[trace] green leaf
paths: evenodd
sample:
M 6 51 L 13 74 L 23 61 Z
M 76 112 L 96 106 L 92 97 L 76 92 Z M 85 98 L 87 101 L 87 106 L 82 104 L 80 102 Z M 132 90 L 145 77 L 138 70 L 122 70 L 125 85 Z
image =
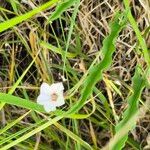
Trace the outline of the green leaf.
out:
M 66 9 L 67 9 L 73 5 L 75 5 L 73 4 L 77 1 L 75 0 L 67 0 L 67 1 L 59 3 L 57 7 L 56 8 L 56 9 L 53 13 L 49 18 L 50 21 L 53 21 L 59 18 L 62 13 L 66 11 Z
M 97 64 L 91 68 L 90 67 L 89 74 L 85 80 L 83 86 L 83 88 L 81 92 L 81 97 L 79 101 L 67 112 L 70 113 L 74 113 L 81 109 L 86 101 L 89 97 L 93 91 L 95 84 L 102 79 L 102 75 L 103 71 L 107 70 L 110 66 L 112 62 L 112 56 L 115 50 L 115 46 L 114 45 L 116 41 L 116 39 L 119 33 L 124 26 L 126 21 L 126 18 L 123 18 L 124 14 L 119 14 L 118 12 L 110 26 L 111 30 L 110 34 L 105 38 L 103 42 L 102 53 L 103 56 L 102 61 Z
M 84 147 L 87 149 L 85 150 L 93 150 L 91 146 L 86 142 L 83 140 L 78 136 L 66 128 L 61 125 L 62 124 L 57 123 L 53 124 L 60 130 L 67 134 L 69 137 L 73 139 L 79 143 Z
M 149 68 L 150 66 L 150 58 L 146 43 L 143 37 L 142 36 L 142 35 L 138 27 L 137 23 L 132 15 L 130 8 L 130 1 L 129 0 L 125 0 L 123 1 L 126 9 L 128 13 L 127 12 L 127 17 L 129 21 L 132 26 L 133 29 L 136 34 L 136 36 L 139 41 L 140 46 L 141 46 L 144 57 L 146 62 Z
M 147 68 L 147 72 L 146 73 L 148 74 L 145 75 L 145 79 L 147 82 L 146 83 L 146 87 L 150 88 L 150 68 Z
M 6 124 L 8 125 L 6 126 L 0 130 L 0 134 L 4 133 L 5 132 L 9 129 L 20 121 L 31 112 L 29 110 L 28 112 L 18 118 L 10 123 Z
M 29 132 L 18 138 L 14 140 L 10 143 L 8 143 L 8 144 L 3 146 L 1 149 L 1 150 L 5 150 L 9 149 L 14 146 L 21 142 L 26 140 L 28 138 L 41 131 L 53 124 L 57 122 L 58 121 L 64 117 L 60 116 L 57 116 L 59 117 L 56 117 L 52 119 L 50 119 L 45 123 L 41 125 Z
M 18 7 L 19 3 L 18 0 L 8 0 L 8 1 L 11 5 L 15 13 L 18 14 Z
M 0 32 L 4 31 L 12 27 L 13 27 L 18 24 L 21 23 L 21 22 L 26 20 L 30 18 L 40 12 L 48 8 L 60 0 L 52 0 L 48 2 L 39 7 L 36 8 L 24 14 L 13 18 L 2 23 L 0 23 Z
M 41 46 L 47 48 L 56 53 L 63 55 L 65 54 L 65 51 L 60 48 L 58 48 L 54 46 L 51 44 L 47 43 L 43 41 L 40 43 Z M 75 57 L 77 54 L 68 52 L 66 52 L 66 57 L 71 58 Z
M 8 94 L 12 94 L 15 90 L 24 77 L 33 64 L 35 61 L 35 60 L 37 57 L 39 53 L 39 51 L 37 54 L 30 64 L 22 74 L 16 82 L 9 91 Z M 0 109 L 6 104 L 4 103 L 0 103 Z
M 120 132 L 120 131 L 127 123 L 137 112 L 138 111 L 138 107 L 139 101 L 141 94 L 142 91 L 145 86 L 145 81 L 144 77 L 141 76 L 141 72 L 140 68 L 136 68 L 135 75 L 134 75 L 132 83 L 133 83 L 133 93 L 132 95 L 128 97 L 127 102 L 128 100 L 128 107 L 124 113 L 123 115 L 123 119 L 116 125 L 116 134 Z M 112 148 L 112 150 L 121 150 L 125 145 L 126 140 L 127 142 L 128 134 L 125 134 L 123 137 L 118 139 L 116 143 Z M 132 118 L 132 124 L 130 124 L 129 128 L 128 126 L 128 131 L 129 131 L 134 128 L 136 124 L 136 120 L 133 120 Z
M 25 108 L 32 110 L 41 112 L 45 112 L 44 108 L 43 107 L 43 106 L 28 100 L 17 97 L 9 94 L 4 93 L 0 93 L 0 100 L 1 102 L 9 104 L 14 105 Z

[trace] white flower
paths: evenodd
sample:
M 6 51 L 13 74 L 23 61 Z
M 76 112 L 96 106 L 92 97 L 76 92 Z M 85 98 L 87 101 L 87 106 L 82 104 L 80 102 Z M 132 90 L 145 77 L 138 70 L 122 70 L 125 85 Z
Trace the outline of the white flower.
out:
M 63 93 L 64 87 L 62 83 L 62 82 L 58 83 L 55 83 L 51 85 L 49 85 L 46 83 L 42 83 L 41 87 L 40 88 L 40 94 L 37 99 L 37 103 L 41 105 L 43 105 L 44 108 L 46 112 L 55 111 L 57 106 L 60 106 L 64 104 L 65 103 Z
M 28 4 L 28 0 L 21 0 L 21 4 L 22 3 Z

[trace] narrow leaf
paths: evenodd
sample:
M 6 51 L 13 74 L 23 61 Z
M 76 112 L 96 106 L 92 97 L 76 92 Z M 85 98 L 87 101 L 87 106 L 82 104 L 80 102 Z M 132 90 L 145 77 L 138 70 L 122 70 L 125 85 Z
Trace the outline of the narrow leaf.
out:
M 74 113 L 81 109 L 86 101 L 88 99 L 92 92 L 96 83 L 101 80 L 102 80 L 102 75 L 103 71 L 107 70 L 110 66 L 112 62 L 112 54 L 113 54 L 115 50 L 115 46 L 114 45 L 116 41 L 116 39 L 119 33 L 124 26 L 125 24 L 125 19 L 121 20 L 122 14 L 117 14 L 110 26 L 111 30 L 110 34 L 105 38 L 103 42 L 103 46 L 101 52 L 102 50 L 103 57 L 102 61 L 94 66 L 89 70 L 89 74 L 85 80 L 84 82 L 83 89 L 81 92 L 81 97 L 79 101 L 67 112 L 70 113 Z
M 62 2 L 59 4 L 58 5 L 56 8 L 56 10 L 54 12 L 49 18 L 50 21 L 53 21 L 59 18 L 62 13 L 66 11 L 66 9 L 67 9 L 73 5 L 76 1 L 77 0 L 68 0 L 64 2 Z
M 27 108 L 27 109 L 36 111 L 45 112 L 44 108 L 43 107 L 43 106 L 28 100 L 17 97 L 9 94 L 4 93 L 0 93 L 0 100 L 1 102 L 9 104 L 14 105 L 25 108 Z
M 0 23 L 0 32 L 4 31 L 12 27 L 13 27 L 18 24 L 21 23 L 21 22 L 26 20 L 30 18 L 40 12 L 48 8 L 60 0 L 52 0 L 48 2 L 39 7 L 36 8 L 24 14 L 13 18 L 9 20 L 2 23 Z
M 127 102 L 128 100 L 128 107 L 124 113 L 123 115 L 123 119 L 116 125 L 116 134 L 120 132 L 120 131 L 127 123 L 130 119 L 131 118 L 137 113 L 138 109 L 138 105 L 141 94 L 142 91 L 145 85 L 145 81 L 143 77 L 141 76 L 140 69 L 138 68 L 136 68 L 135 75 L 134 75 L 132 83 L 133 83 L 133 93 L 132 95 L 128 97 Z M 125 145 L 126 140 L 127 142 L 128 134 L 125 134 L 122 138 L 119 138 L 117 142 L 112 148 L 112 150 L 121 150 Z M 129 128 L 128 126 L 128 131 L 134 128 L 136 124 L 136 120 L 132 120 L 132 124 L 130 124 Z

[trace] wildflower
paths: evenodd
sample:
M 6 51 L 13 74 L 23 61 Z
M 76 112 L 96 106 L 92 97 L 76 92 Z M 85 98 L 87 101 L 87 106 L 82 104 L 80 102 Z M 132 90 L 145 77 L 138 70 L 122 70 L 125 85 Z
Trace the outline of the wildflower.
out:
M 41 105 L 43 105 L 44 108 L 46 112 L 55 111 L 57 106 L 60 106 L 64 104 L 65 103 L 63 93 L 64 87 L 62 83 L 62 82 L 58 83 L 55 83 L 51 85 L 49 85 L 46 83 L 42 83 L 41 87 L 40 88 L 40 94 L 37 99 L 37 103 Z
M 28 4 L 28 0 L 21 0 L 21 4 L 22 3 Z

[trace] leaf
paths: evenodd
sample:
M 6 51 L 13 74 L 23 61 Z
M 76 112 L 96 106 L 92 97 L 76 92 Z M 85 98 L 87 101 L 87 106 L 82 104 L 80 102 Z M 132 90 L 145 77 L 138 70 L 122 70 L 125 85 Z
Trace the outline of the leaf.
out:
M 130 127 L 136 119 L 137 121 L 138 119 L 138 115 L 139 111 L 138 111 L 126 122 L 128 123 L 124 123 L 126 124 L 121 128 L 119 132 L 118 132 L 111 138 L 109 142 L 106 146 L 101 149 L 104 150 L 113 150 L 113 149 L 117 150 L 119 149 L 115 149 L 115 147 L 117 144 L 118 140 L 122 139 L 122 137 L 123 137 L 129 132 L 130 128 Z
M 18 4 L 19 4 L 18 0 L 9 0 L 10 3 L 15 13 L 18 14 Z
M 150 88 L 150 68 L 147 68 L 147 73 L 146 71 L 147 75 L 146 73 L 145 78 L 147 82 L 146 83 L 146 87 Z
M 67 133 L 65 134 L 79 143 L 84 147 L 87 149 L 85 150 L 93 150 L 91 146 L 86 142 L 83 140 L 78 136 L 68 129 L 64 127 L 60 124 L 56 122 L 54 125 L 60 130 L 65 133 Z
M 0 32 L 4 31 L 12 27 L 13 27 L 18 24 L 21 23 L 21 22 L 26 20 L 30 18 L 40 12 L 48 8 L 60 0 L 52 0 L 48 2 L 39 7 L 36 8 L 24 14 L 13 18 L 2 23 L 0 23 Z
M 0 134 L 1 134 L 5 132 L 9 129 L 20 121 L 31 112 L 29 110 L 28 112 L 18 118 L 10 123 L 8 123 L 5 127 L 0 130 Z
M 65 54 L 65 50 L 64 52 L 61 48 L 58 48 L 54 46 L 51 44 L 47 43 L 43 41 L 39 44 L 43 47 L 45 47 L 56 53 L 63 55 Z M 66 52 L 66 57 L 71 58 L 75 57 L 77 54 L 72 53 L 68 52 Z
M 35 61 L 35 60 L 37 57 L 39 53 L 39 51 L 37 54 L 30 64 L 25 70 L 16 82 L 9 91 L 8 94 L 12 94 L 15 90 L 24 77 L 33 64 Z M 0 110 L 5 104 L 5 103 L 1 103 L 0 106 Z
M 68 113 L 74 113 L 81 109 L 86 101 L 89 97 L 93 91 L 93 89 L 96 83 L 102 79 L 102 75 L 103 71 L 107 70 L 110 66 L 112 62 L 112 56 L 115 50 L 115 46 L 114 45 L 116 41 L 116 39 L 119 33 L 124 26 L 126 21 L 126 19 L 124 18 L 121 20 L 120 21 L 121 17 L 125 14 L 120 14 L 118 12 L 110 26 L 111 30 L 111 33 L 105 38 L 103 42 L 102 53 L 103 57 L 102 61 L 94 66 L 89 70 L 89 74 L 85 80 L 83 86 L 83 88 L 81 92 L 81 96 L 79 101 L 69 110 L 68 109 Z
M 1 150 L 5 150 L 9 149 L 14 146 L 21 142 L 26 140 L 28 138 L 43 130 L 51 125 L 55 123 L 64 117 L 60 116 L 57 116 L 59 117 L 56 117 L 47 121 L 47 122 L 41 125 L 25 134 L 23 136 L 19 137 L 6 145 L 4 145 L 1 149 Z
M 132 80 L 133 86 L 133 94 L 127 98 L 128 103 L 128 107 L 124 113 L 123 114 L 123 118 L 116 126 L 116 134 L 120 132 L 120 131 L 134 115 L 137 113 L 138 109 L 138 105 L 141 94 L 142 91 L 145 86 L 145 81 L 144 77 L 141 76 L 141 72 L 140 68 L 136 68 L 135 74 Z M 112 148 L 112 150 L 121 150 L 125 145 L 126 140 L 127 142 L 128 134 L 125 134 L 122 138 L 119 138 L 115 145 Z M 131 123 L 128 127 L 128 131 L 129 131 L 135 127 L 136 123 L 136 117 L 134 121 L 132 118 L 132 125 Z
M 41 112 L 45 112 L 44 108 L 43 107 L 43 106 L 28 100 L 17 97 L 9 94 L 4 93 L 0 93 L 0 100 L 1 102 L 9 104 L 14 105 L 25 108 L 32 110 Z
M 73 4 L 77 1 L 75 0 L 68 0 L 64 2 L 62 2 L 59 4 L 58 5 L 56 8 L 56 9 L 49 18 L 50 21 L 53 21 L 59 18 L 62 13 L 66 11 L 66 9 L 67 9 L 73 5 L 75 5 Z
M 143 37 L 142 36 L 142 35 L 138 27 L 137 23 L 132 15 L 130 8 L 130 1 L 128 0 L 123 0 L 126 10 L 128 11 L 127 16 L 128 19 L 130 23 L 131 24 L 134 31 L 141 47 L 142 49 L 143 54 L 146 62 L 148 66 L 149 68 L 150 66 L 150 58 L 146 43 Z

